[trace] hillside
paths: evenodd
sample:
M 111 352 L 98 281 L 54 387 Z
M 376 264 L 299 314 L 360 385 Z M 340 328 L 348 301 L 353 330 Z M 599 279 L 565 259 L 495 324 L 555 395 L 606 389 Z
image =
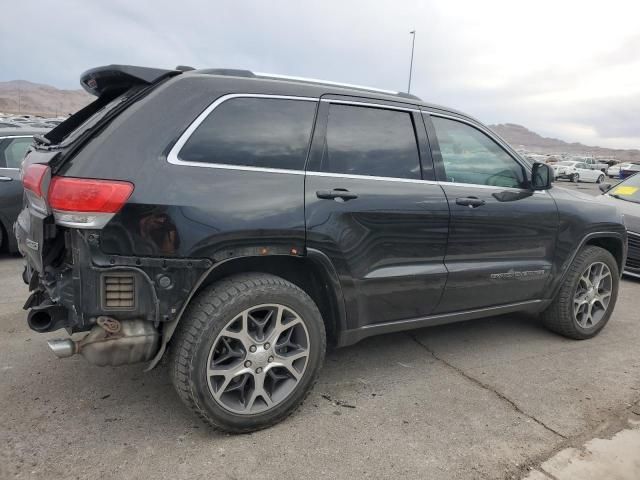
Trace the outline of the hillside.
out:
M 580 143 L 569 143 L 555 138 L 543 137 L 521 125 L 506 123 L 507 124 L 490 125 L 491 128 L 515 148 L 523 148 L 530 152 L 541 153 L 563 153 L 613 157 L 618 160 L 625 161 L 640 161 L 640 150 L 631 149 L 629 150 L 615 149 L 593 146 L 587 146 Z
M 7 82 L 0 82 L 0 112 L 11 113 L 34 114 L 44 116 L 63 116 L 73 113 L 88 104 L 94 98 L 83 90 L 61 90 L 48 85 L 34 83 L 22 80 L 15 80 Z

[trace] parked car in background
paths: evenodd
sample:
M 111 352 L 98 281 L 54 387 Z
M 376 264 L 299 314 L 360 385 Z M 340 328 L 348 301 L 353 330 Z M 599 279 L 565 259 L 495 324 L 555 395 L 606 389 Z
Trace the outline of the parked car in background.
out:
M 636 174 L 640 171 L 640 164 L 631 164 L 625 168 L 620 170 L 620 178 L 627 178 Z
M 20 167 L 26 152 L 33 142 L 33 135 L 45 133 L 49 130 L 36 130 L 24 128 L 11 128 L 7 129 L 0 129 L 0 250 L 12 252 L 17 252 L 17 245 L 13 230 L 13 225 L 16 220 L 22 206 L 23 190 L 20 174 Z
M 622 163 L 616 164 L 608 168 L 607 173 L 607 175 L 611 178 L 619 178 L 621 170 L 628 168 L 628 167 L 633 164 L 629 163 Z
M 575 183 L 580 182 L 593 182 L 600 183 L 605 180 L 605 174 L 599 170 L 595 170 L 588 167 L 585 163 L 576 161 L 563 161 L 556 164 L 552 165 L 556 179 L 564 179 L 569 180 Z
M 598 170 L 606 173 L 608 168 L 609 168 L 609 164 L 594 158 L 585 158 L 580 161 L 585 164 L 586 168 L 594 170 Z
M 625 222 L 628 233 L 628 252 L 627 259 L 625 264 L 624 273 L 635 277 L 640 278 L 640 175 L 634 175 L 615 185 L 605 184 L 601 184 L 600 188 L 603 194 L 597 198 L 603 202 L 616 205 L 620 211 L 624 214 Z

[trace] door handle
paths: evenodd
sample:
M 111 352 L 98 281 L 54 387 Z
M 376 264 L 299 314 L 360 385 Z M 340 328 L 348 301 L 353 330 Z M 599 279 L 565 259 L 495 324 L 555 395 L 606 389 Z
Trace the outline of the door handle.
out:
M 331 199 L 339 201 L 346 201 L 358 198 L 358 195 L 345 189 L 338 188 L 331 190 L 318 190 L 315 195 L 320 199 Z
M 10 177 L 4 176 L 0 176 L 0 181 L 5 182 L 11 181 L 14 180 Z
M 462 198 L 457 198 L 456 200 L 456 204 L 459 205 L 463 206 L 467 206 L 470 208 L 475 208 L 483 205 L 486 203 L 485 200 L 480 199 L 476 197 L 466 197 Z

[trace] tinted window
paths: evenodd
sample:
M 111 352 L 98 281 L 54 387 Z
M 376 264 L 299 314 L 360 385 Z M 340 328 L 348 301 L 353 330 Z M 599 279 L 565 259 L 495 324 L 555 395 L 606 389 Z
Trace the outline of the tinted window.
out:
M 8 139 L 3 142 L 0 142 L 0 168 L 4 167 L 9 168 L 20 168 L 23 159 L 28 149 L 34 141 L 30 136 L 26 138 L 22 138 Z
M 495 142 L 482 132 L 466 124 L 452 120 L 436 117 L 432 117 L 444 165 L 447 180 L 452 182 L 520 188 L 525 186 L 525 178 L 523 168 Z
M 179 159 L 187 161 L 245 166 L 303 170 L 316 108 L 316 102 L 296 100 L 260 98 L 233 98 L 219 105 L 198 127 L 179 153 Z
M 413 122 L 410 113 L 383 109 L 335 104 L 331 104 L 329 111 L 326 139 L 321 169 L 326 172 L 374 176 L 421 179 L 419 156 Z

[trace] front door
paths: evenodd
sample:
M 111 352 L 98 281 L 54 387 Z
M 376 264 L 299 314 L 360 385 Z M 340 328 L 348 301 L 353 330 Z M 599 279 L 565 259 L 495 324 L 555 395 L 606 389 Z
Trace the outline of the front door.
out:
M 558 226 L 557 208 L 552 197 L 545 192 L 533 192 L 529 187 L 529 172 L 526 164 L 508 151 L 482 127 L 467 120 L 433 115 L 425 116 L 430 136 L 437 175 L 446 194 L 451 212 L 449 240 L 445 262 L 450 275 L 437 314 L 531 301 L 539 299 L 550 276 Z
M 421 164 L 425 165 L 426 175 L 432 175 L 433 171 L 424 124 L 419 112 L 406 107 L 322 99 L 305 181 L 305 209 L 308 247 L 321 251 L 330 258 L 338 273 L 345 298 L 349 329 L 382 322 L 396 321 L 428 315 L 437 307 L 446 279 L 446 270 L 443 263 L 448 232 L 449 210 L 443 191 L 436 182 L 423 179 Z

